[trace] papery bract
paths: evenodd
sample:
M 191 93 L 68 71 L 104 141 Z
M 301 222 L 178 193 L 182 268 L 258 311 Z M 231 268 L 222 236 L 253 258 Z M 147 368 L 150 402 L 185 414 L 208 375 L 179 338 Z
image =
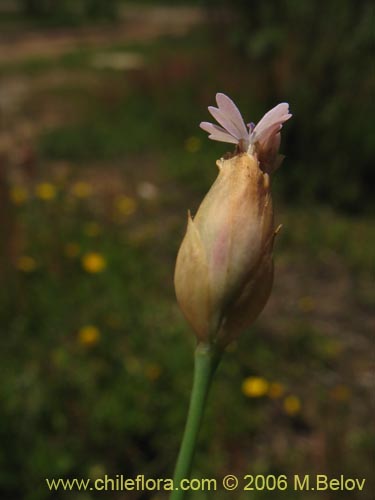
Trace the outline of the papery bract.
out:
M 273 273 L 272 250 L 274 235 L 273 213 L 268 174 L 264 174 L 259 168 L 256 159 L 245 152 L 230 159 L 218 161 L 220 171 L 218 177 L 203 201 L 194 219 L 189 215 L 187 232 L 178 253 L 175 275 L 175 285 L 177 298 L 181 308 L 200 340 L 218 342 L 224 345 L 234 338 L 256 318 L 266 302 L 271 289 Z

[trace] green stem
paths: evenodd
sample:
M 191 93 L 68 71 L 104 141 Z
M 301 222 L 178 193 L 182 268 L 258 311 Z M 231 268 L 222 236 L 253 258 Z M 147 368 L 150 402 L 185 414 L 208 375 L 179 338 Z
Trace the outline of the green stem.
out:
M 174 488 L 178 488 L 182 479 L 189 479 L 200 426 L 208 394 L 215 370 L 219 363 L 220 359 L 220 355 L 212 346 L 204 344 L 198 344 L 195 354 L 194 374 L 194 378 L 186 424 L 184 433 L 174 473 Z M 170 500 L 183 500 L 188 492 L 181 489 L 176 489 L 171 495 Z

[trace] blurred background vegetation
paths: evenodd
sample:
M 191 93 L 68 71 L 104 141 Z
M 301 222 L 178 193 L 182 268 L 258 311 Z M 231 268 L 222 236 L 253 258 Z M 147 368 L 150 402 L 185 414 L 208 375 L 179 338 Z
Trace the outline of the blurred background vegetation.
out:
M 197 125 L 209 117 L 207 110 L 218 90 L 234 98 L 247 121 L 257 121 L 269 108 L 281 101 L 289 102 L 294 118 L 284 126 L 282 148 L 287 158 L 273 180 L 278 223 L 284 224 L 275 248 L 276 276 L 272 297 L 258 322 L 230 349 L 218 373 L 204 424 L 194 476 L 222 478 L 225 474 L 324 474 L 368 479 L 364 492 L 351 492 L 347 498 L 370 499 L 375 432 L 371 426 L 373 385 L 374 277 L 374 174 L 369 161 L 374 158 L 374 127 L 369 113 L 375 84 L 370 60 L 374 11 L 371 1 L 337 0 L 302 2 L 296 0 L 167 2 L 163 3 L 87 0 L 5 0 L 0 3 L 0 216 L 1 412 L 0 492 L 3 499 L 100 498 L 94 492 L 49 493 L 44 478 L 116 476 L 170 477 L 183 428 L 191 381 L 194 340 L 175 303 L 172 279 L 175 256 L 185 228 L 187 208 L 194 212 L 216 175 L 215 160 L 225 153 L 228 145 L 211 142 Z M 344 498 L 343 492 L 288 492 L 277 492 L 277 498 L 329 499 Z M 111 498 L 164 500 L 162 493 L 111 493 Z M 214 493 L 217 499 L 247 499 L 240 491 Z M 272 492 L 252 492 L 254 500 L 269 499 Z M 212 497 L 196 492 L 196 500 Z

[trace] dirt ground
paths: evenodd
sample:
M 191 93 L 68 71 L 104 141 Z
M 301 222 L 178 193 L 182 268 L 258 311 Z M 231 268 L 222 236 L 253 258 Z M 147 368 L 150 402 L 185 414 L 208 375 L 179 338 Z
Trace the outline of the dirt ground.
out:
M 99 47 L 103 48 L 117 43 L 130 42 L 150 42 L 158 37 L 167 35 L 184 36 L 189 30 L 205 21 L 207 15 L 203 9 L 196 7 L 147 7 L 125 6 L 121 12 L 120 19 L 115 25 L 97 27 L 46 29 L 42 31 L 30 30 L 23 31 L 3 30 L 0 36 L 0 64 L 11 62 L 15 63 L 34 57 L 40 58 L 57 56 L 61 54 L 80 47 L 91 48 Z

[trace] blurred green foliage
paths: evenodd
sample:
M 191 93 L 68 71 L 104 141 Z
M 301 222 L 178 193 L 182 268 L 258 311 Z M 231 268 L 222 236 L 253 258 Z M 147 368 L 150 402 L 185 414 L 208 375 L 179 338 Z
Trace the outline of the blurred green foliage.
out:
M 276 241 L 276 280 L 268 311 L 229 351 L 218 373 L 203 426 L 194 474 L 220 478 L 227 474 L 321 474 L 368 478 L 363 500 L 371 499 L 373 432 L 370 428 L 371 316 L 375 303 L 373 282 L 375 227 L 369 212 L 374 200 L 369 196 L 370 125 L 365 115 L 370 84 L 366 67 L 369 27 L 365 12 L 367 2 L 359 3 L 355 18 L 352 2 L 272 2 L 237 2 L 239 16 L 234 24 L 226 12 L 218 27 L 212 24 L 181 37 L 165 36 L 149 43 L 108 41 L 105 46 L 78 47 L 62 53 L 33 56 L 0 64 L 4 92 L 17 89 L 17 81 L 28 83 L 19 109 L 2 123 L 10 149 L 8 159 L 2 149 L 0 177 L 0 280 L 1 363 L 0 464 L 0 496 L 5 499 L 102 498 L 102 493 L 49 493 L 44 478 L 116 476 L 170 477 L 184 423 L 191 381 L 194 339 L 176 306 L 172 281 L 175 256 L 184 231 L 187 208 L 195 210 L 216 175 L 215 161 L 228 149 L 226 144 L 210 142 L 197 125 L 207 117 L 216 91 L 224 91 L 236 101 L 247 120 L 256 119 L 279 100 L 289 100 L 294 116 L 284 127 L 282 150 L 288 157 L 273 181 L 277 220 L 285 224 Z M 282 388 L 278 395 L 269 391 L 257 397 L 244 394 L 243 385 L 251 376 Z M 111 67 L 111 57 L 130 53 L 141 56 L 141 65 L 132 69 Z M 319 492 L 300 493 L 288 491 L 277 498 L 321 499 Z M 211 498 L 244 500 L 247 496 L 237 493 L 216 492 Z M 284 403 L 292 395 L 301 406 L 293 413 Z M 270 499 L 269 492 L 254 492 L 254 500 Z M 98 55 L 109 63 L 103 68 L 95 64 Z M 194 499 L 206 500 L 207 495 L 197 492 Z M 141 195 L 145 183 L 151 197 Z M 25 149 L 24 129 L 30 133 Z M 338 206 L 357 215 L 337 211 Z M 343 36 L 345 25 L 352 36 Z
M 25 15 L 38 20 L 43 21 L 47 24 L 74 25 L 90 21 L 101 19 L 114 20 L 117 16 L 117 9 L 119 0 L 61 0 L 57 1 L 51 0 L 18 0 L 22 10 Z
M 371 111 L 374 91 L 373 52 L 373 30 L 374 8 L 372 0 L 321 0 L 310 2 L 295 0 L 276 0 L 262 1 L 235 0 L 228 2 L 224 3 L 237 14 L 229 30 L 220 30 L 220 36 L 225 36 L 243 55 L 244 61 L 259 86 L 259 93 L 270 105 L 281 100 L 289 101 L 294 116 L 288 134 L 288 156 L 296 166 L 280 178 L 285 199 L 299 201 L 315 199 L 333 204 L 337 207 L 356 212 L 375 208 L 372 190 L 375 180 L 373 161 L 375 154 L 373 115 Z
M 0 456 L 0 490 L 3 498 L 19 497 L 28 500 L 39 500 L 64 497 L 47 491 L 44 478 L 100 477 L 122 474 L 130 478 L 142 473 L 149 477 L 168 477 L 171 473 L 185 417 L 191 380 L 194 340 L 177 309 L 173 296 L 172 279 L 174 252 L 180 238 L 181 220 L 158 231 L 159 220 L 177 206 L 166 191 L 155 204 L 136 197 L 135 211 L 129 214 L 117 210 L 124 193 L 109 197 L 101 192 L 101 182 L 84 183 L 76 180 L 77 170 L 68 169 L 62 178 L 60 170 L 52 170 L 34 186 L 9 185 L 10 210 L 13 232 L 22 230 L 23 248 L 10 268 L 1 269 L 7 286 L 0 290 L 2 337 L 1 362 L 2 370 L 0 436 L 5 453 Z M 362 394 L 356 387 L 349 366 L 341 367 L 344 341 L 311 324 L 316 307 L 312 298 L 302 296 L 301 302 L 289 317 L 274 319 L 280 326 L 269 330 L 260 322 L 230 349 L 218 373 L 201 435 L 196 467 L 202 477 L 221 477 L 225 473 L 284 474 L 313 471 L 322 464 L 311 463 L 308 457 L 316 432 L 323 433 L 330 451 L 340 458 L 325 464 L 325 474 L 348 473 L 369 477 L 371 432 L 359 435 L 367 416 L 358 405 Z M 294 267 L 302 262 L 332 272 L 326 255 L 341 255 L 342 262 L 358 272 L 369 273 L 374 263 L 346 249 L 342 241 L 354 236 L 368 252 L 375 239 L 370 223 L 352 221 L 317 210 L 301 215 L 285 210 L 282 218 L 289 228 L 281 238 L 277 253 L 280 268 L 290 261 Z M 283 389 L 277 396 L 266 392 L 258 397 L 245 397 L 240 387 L 249 376 L 261 377 L 267 383 L 277 383 Z M 283 405 L 290 394 L 298 398 L 303 408 L 295 414 L 288 414 Z M 85 264 L 85 256 L 93 252 L 105 260 L 105 268 Z M 345 426 L 345 443 L 335 440 L 331 425 Z M 278 494 L 280 498 L 308 498 L 289 491 Z M 219 492 L 215 498 L 242 498 L 240 491 L 236 497 Z M 86 329 L 93 325 L 98 335 L 89 336 Z M 256 492 L 254 498 L 269 498 L 262 492 Z M 321 222 L 330 219 L 331 232 Z M 90 500 L 103 494 L 90 492 Z M 185 196 L 181 182 L 178 196 Z M 301 229 L 314 227 L 313 233 Z M 300 256 L 297 262 L 291 250 Z M 338 372 L 332 381 L 332 371 Z
M 285 171 L 279 180 L 277 189 L 288 203 L 309 203 L 315 200 L 352 213 L 374 212 L 372 186 L 375 181 L 372 160 L 375 154 L 373 136 L 374 130 L 371 111 L 371 94 L 374 90 L 374 76 L 371 71 L 372 9 L 371 2 L 335 1 L 322 2 L 274 1 L 268 2 L 231 2 L 230 6 L 234 13 L 221 15 L 213 22 L 211 34 L 224 56 L 216 59 L 215 53 L 206 58 L 207 37 L 197 37 L 203 51 L 194 50 L 199 70 L 204 78 L 200 80 L 193 74 L 185 81 L 180 82 L 178 109 L 170 105 L 168 110 L 180 109 L 183 94 L 187 95 L 193 83 L 202 87 L 188 97 L 203 107 L 203 97 L 226 87 L 240 104 L 246 118 L 250 109 L 258 115 L 282 99 L 289 102 L 294 118 L 286 127 L 283 137 L 289 160 L 295 167 Z M 133 102 L 141 102 L 154 111 L 145 127 L 150 125 L 159 137 L 162 133 L 152 122 L 164 117 L 156 116 L 155 96 L 161 89 L 156 88 L 140 101 L 136 97 L 128 103 L 124 117 L 119 116 L 125 108 L 118 107 L 113 125 L 110 118 L 108 134 L 104 131 L 106 118 L 102 116 L 90 122 L 92 127 L 66 128 L 47 139 L 46 150 L 53 155 L 69 153 L 69 148 L 81 148 L 83 153 L 92 149 L 86 147 L 89 142 L 97 149 L 106 147 L 114 153 L 121 147 L 120 132 L 115 145 L 116 130 L 126 127 L 131 118 Z M 191 120 L 199 121 L 203 113 L 192 113 L 183 120 L 180 110 L 179 128 Z M 230 72 L 233 78 L 243 79 L 242 88 L 230 82 Z M 232 53 L 223 46 L 224 40 L 231 45 Z M 199 63 L 200 59 L 209 65 L 205 68 Z M 216 83 L 211 77 L 216 70 Z M 95 131 L 96 123 L 102 130 Z M 132 138 L 127 143 L 136 145 Z M 155 133 L 147 136 L 153 140 Z M 142 139 L 143 127 L 139 133 Z

